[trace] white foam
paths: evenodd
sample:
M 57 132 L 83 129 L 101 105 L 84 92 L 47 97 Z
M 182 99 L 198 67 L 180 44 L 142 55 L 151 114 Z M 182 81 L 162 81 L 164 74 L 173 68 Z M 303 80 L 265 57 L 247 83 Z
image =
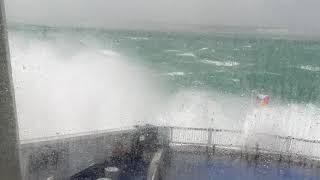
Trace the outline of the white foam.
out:
M 297 68 L 299 68 L 303 70 L 311 71 L 315 72 L 319 72 L 320 71 L 320 67 L 308 65 L 302 65 Z
M 147 37 L 126 37 L 132 40 L 149 40 L 149 38 Z
M 186 74 L 183 72 L 169 72 L 171 73 L 167 73 L 167 75 L 174 76 L 183 76 Z
M 252 48 L 252 45 L 244 45 L 243 48 Z
M 281 74 L 272 72 L 265 72 L 265 74 L 277 76 L 281 76 Z
M 240 99 L 245 99 L 241 97 L 237 97 L 231 98 L 227 95 L 225 95 L 218 93 L 210 93 L 203 91 L 181 90 L 176 94 L 169 98 L 163 109 L 153 123 L 157 123 L 161 125 L 177 126 L 186 127 L 200 127 L 205 128 L 210 127 L 230 129 L 236 129 L 243 126 L 239 123 L 241 123 L 241 117 L 245 116 L 244 112 L 248 103 L 245 102 L 239 103 Z
M 161 125 L 188 127 L 193 127 L 206 128 L 210 127 L 214 128 L 231 129 L 243 131 L 248 135 L 256 133 L 264 133 L 285 136 L 290 136 L 298 138 L 312 139 L 313 140 L 320 139 L 320 107 L 313 104 L 284 104 L 273 98 L 269 105 L 265 106 L 258 105 L 256 102 L 256 96 L 252 97 L 244 96 L 230 95 L 219 93 L 194 90 L 181 90 L 169 99 L 167 104 L 165 104 L 162 113 L 159 114 L 155 122 Z
M 283 105 L 279 104 L 263 107 L 258 107 L 254 108 L 248 112 L 245 118 L 244 129 L 246 133 L 256 133 L 254 132 L 273 134 L 285 136 L 290 136 L 298 138 L 313 139 L 320 139 L 320 134 L 319 132 L 320 128 L 319 124 L 320 120 L 320 108 L 312 104 L 293 104 Z
M 164 50 L 164 52 L 175 52 L 176 53 L 181 52 L 181 50 L 171 49 L 167 49 L 169 50 Z
M 199 50 L 199 51 L 208 50 L 210 48 L 205 47 L 200 49 Z
M 220 61 L 206 60 L 202 60 L 203 63 L 216 65 L 217 66 L 223 66 L 227 67 L 238 66 L 239 64 L 238 62 L 232 61 Z
M 177 54 L 177 56 L 181 56 L 190 57 L 194 57 L 196 56 L 192 53 L 190 52 L 188 53 L 181 53 Z
M 230 79 L 234 82 L 240 82 L 240 79 L 239 79 L 233 78 L 235 79 Z
M 112 56 L 110 57 L 114 56 L 112 57 L 120 56 L 120 54 L 114 51 L 108 50 L 101 50 L 101 53 L 107 56 Z

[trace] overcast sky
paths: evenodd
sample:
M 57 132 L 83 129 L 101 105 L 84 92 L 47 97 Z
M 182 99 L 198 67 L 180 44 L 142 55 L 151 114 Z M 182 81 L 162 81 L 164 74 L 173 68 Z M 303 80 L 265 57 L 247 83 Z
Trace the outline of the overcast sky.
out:
M 30 24 L 63 25 L 75 26 L 80 25 L 101 26 L 106 27 L 126 24 L 159 23 L 182 24 L 224 25 L 257 26 L 270 26 L 285 27 L 303 32 L 316 32 L 320 30 L 320 1 L 318 0 L 5 0 L 8 22 L 22 22 Z

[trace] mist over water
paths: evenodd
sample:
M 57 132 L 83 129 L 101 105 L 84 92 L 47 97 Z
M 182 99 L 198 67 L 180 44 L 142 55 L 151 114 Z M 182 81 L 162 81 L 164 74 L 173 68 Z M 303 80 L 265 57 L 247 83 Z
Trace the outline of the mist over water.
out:
M 75 1 L 69 0 L 5 0 L 8 20 L 10 22 L 54 26 L 80 27 L 78 26 L 91 27 L 145 29 L 198 30 L 202 30 L 197 26 L 203 26 L 209 30 L 215 29 L 214 26 L 236 26 L 245 27 L 245 31 L 250 30 L 246 27 L 254 27 L 261 32 L 276 32 L 294 34 L 301 34 L 319 37 L 319 33 L 320 25 L 317 23 L 320 16 L 318 10 L 320 3 L 316 0 L 301 1 L 299 0 L 228 0 L 220 1 L 222 0 L 163 0 L 159 1 L 139 0 L 134 1 L 116 0 L 89 0 L 79 0 Z M 263 29 L 270 26 L 270 29 Z M 198 25 L 192 27 L 189 25 Z
M 244 37 L 240 38 L 182 33 L 177 33 L 83 30 L 50 30 L 39 27 L 28 29 L 10 29 L 9 37 L 21 139 L 25 139 L 117 128 L 124 128 L 139 124 L 149 123 L 159 125 L 231 129 L 242 130 L 247 134 L 260 132 L 311 139 L 320 138 L 319 127 L 320 120 L 319 97 L 320 87 L 318 71 L 314 67 L 319 67 L 318 42 L 295 42 L 287 40 L 269 40 Z M 260 106 L 256 101 L 256 96 L 260 93 L 271 95 L 271 103 L 267 106 Z

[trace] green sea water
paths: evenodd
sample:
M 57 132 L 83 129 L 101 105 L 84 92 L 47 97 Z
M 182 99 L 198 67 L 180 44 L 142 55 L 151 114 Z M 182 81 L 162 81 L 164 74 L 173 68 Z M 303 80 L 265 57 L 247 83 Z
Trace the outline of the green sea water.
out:
M 104 129 L 112 127 L 108 121 L 121 122 L 127 126 L 136 123 L 136 119 L 147 119 L 152 123 L 169 125 L 206 127 L 211 126 L 221 128 L 243 129 L 245 124 L 249 124 L 248 129 L 271 133 L 301 137 L 320 137 L 318 123 L 319 125 L 320 110 L 318 106 L 320 99 L 320 41 L 307 39 L 268 35 L 232 33 L 168 32 L 152 31 L 114 30 L 71 28 L 51 28 L 35 26 L 9 27 L 10 48 L 16 75 L 16 91 L 21 119 L 26 119 L 20 126 L 27 133 L 22 133 L 24 137 L 44 136 L 41 130 L 36 136 L 31 133 L 46 128 L 49 135 L 61 131 L 65 133 L 68 128 L 50 124 L 40 119 L 47 118 L 54 124 L 70 121 L 70 124 L 78 124 L 79 130 L 70 127 L 72 132 L 77 131 L 81 132 L 90 129 Z M 250 105 L 250 99 L 254 99 L 257 94 L 268 94 L 271 98 L 271 104 L 266 108 L 261 108 Z M 137 79 L 117 76 L 135 76 L 127 66 L 132 66 L 138 71 L 143 71 L 144 77 Z M 38 99 L 34 106 L 25 103 L 25 98 L 32 92 L 33 97 L 29 99 Z M 39 118 L 37 128 L 26 122 Z M 151 118 L 140 114 L 149 110 L 153 113 Z M 143 83 L 145 79 L 157 85 L 150 87 Z M 40 117 L 35 112 L 42 108 L 43 113 Z M 101 62 L 106 60 L 111 63 L 112 67 Z M 159 106 L 153 98 L 162 100 Z M 89 123 L 88 119 L 95 119 L 95 123 Z M 120 58 L 122 65 L 115 65 Z M 113 124 L 117 128 L 120 124 Z
M 112 49 L 134 59 L 158 74 L 168 74 L 167 79 L 174 88 L 199 88 L 208 90 L 212 89 L 226 93 L 230 93 L 238 95 L 248 95 L 253 91 L 268 94 L 275 98 L 279 98 L 285 101 L 294 102 L 319 102 L 320 98 L 320 41 L 304 40 L 295 40 L 283 38 L 264 37 L 257 35 L 226 34 L 204 33 L 171 33 L 167 32 L 109 31 L 101 32 L 97 31 L 95 35 L 100 38 L 104 48 Z

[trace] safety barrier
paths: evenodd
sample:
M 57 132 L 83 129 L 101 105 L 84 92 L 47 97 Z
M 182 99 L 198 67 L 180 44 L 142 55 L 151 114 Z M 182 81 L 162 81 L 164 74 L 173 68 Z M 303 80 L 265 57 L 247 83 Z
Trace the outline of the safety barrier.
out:
M 246 134 L 243 132 L 238 130 L 234 130 L 203 128 L 196 128 L 174 127 L 167 127 L 169 130 L 169 142 L 172 144 L 208 146 L 222 146 L 226 148 L 237 148 L 241 150 L 265 152 L 277 154 L 289 154 L 299 156 L 303 156 L 307 157 L 311 159 L 320 159 L 320 140 L 311 140 L 291 137 L 289 136 L 283 136 L 261 133 Z
M 124 147 L 130 149 L 132 143 L 137 142 L 133 137 L 139 137 L 139 140 L 143 140 L 145 149 L 150 149 L 156 151 L 163 149 L 167 150 L 168 145 L 193 145 L 193 147 L 202 146 L 209 150 L 227 149 L 238 150 L 246 155 L 259 153 L 283 155 L 283 157 L 288 157 L 295 156 L 302 157 L 302 161 L 307 162 L 303 159 L 316 160 L 320 159 L 320 141 L 281 136 L 262 133 L 256 133 L 247 135 L 241 131 L 234 130 L 218 129 L 194 128 L 143 126 L 130 129 L 109 130 L 103 131 L 57 137 L 36 139 L 21 142 L 20 150 L 20 156 L 23 179 L 65 179 L 89 167 L 93 164 L 102 163 L 111 156 L 115 145 L 120 142 Z M 160 179 L 163 174 L 161 167 L 161 163 L 165 163 L 163 156 L 158 154 L 170 155 L 166 153 L 157 153 L 148 170 L 148 177 L 152 179 Z M 155 133 L 151 133 L 145 130 L 152 128 Z M 150 141 L 147 139 L 156 139 L 158 142 Z

